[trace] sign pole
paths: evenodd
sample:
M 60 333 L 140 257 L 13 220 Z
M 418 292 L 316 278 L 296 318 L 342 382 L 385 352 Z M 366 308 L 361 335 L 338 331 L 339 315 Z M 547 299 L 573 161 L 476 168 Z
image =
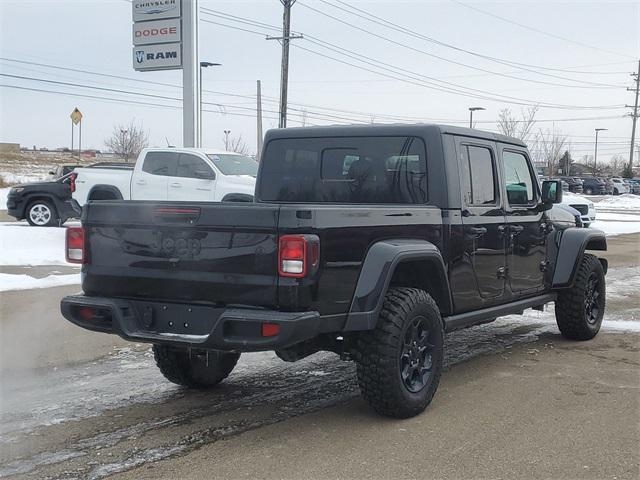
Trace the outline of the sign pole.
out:
M 80 120 L 79 123 L 79 144 L 78 155 L 78 159 L 80 159 L 81 155 L 81 144 L 82 126 L 82 120 Z
M 71 121 L 71 149 L 70 147 L 71 152 L 73 152 L 74 144 L 74 123 L 72 119 Z
M 182 11 L 182 22 L 183 42 L 182 46 L 183 74 L 183 147 L 201 147 L 198 133 L 200 129 L 199 120 L 200 88 L 198 38 L 198 0 L 183 0 Z

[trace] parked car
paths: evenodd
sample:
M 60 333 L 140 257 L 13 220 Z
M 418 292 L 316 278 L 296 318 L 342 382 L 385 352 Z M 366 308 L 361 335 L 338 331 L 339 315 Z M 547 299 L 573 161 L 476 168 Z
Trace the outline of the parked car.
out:
M 73 171 L 77 174 L 74 198 L 82 207 L 90 200 L 108 200 L 123 199 L 127 200 L 184 201 L 252 201 L 254 192 L 258 163 L 252 158 L 235 153 L 191 148 L 166 148 L 162 149 L 146 149 L 141 152 L 135 164 L 99 164 L 86 168 L 77 168 Z
M 581 179 L 577 177 L 565 177 L 560 177 L 560 179 L 564 181 L 568 184 L 569 191 L 573 193 L 583 193 L 583 183 Z
M 583 187 L 583 192 L 588 195 L 604 195 L 608 193 L 607 185 L 605 180 L 601 178 L 595 177 L 582 177 Z
M 59 226 L 71 218 L 76 218 L 80 216 L 81 210 L 76 202 L 71 199 L 75 186 L 75 173 L 70 173 L 56 180 L 18 185 L 10 189 L 7 199 L 8 214 L 19 220 L 26 219 L 30 225 L 46 227 Z
M 640 179 L 638 178 L 632 178 L 628 180 L 626 181 L 628 181 L 630 186 L 631 186 L 631 192 L 635 195 L 640 195 Z
M 581 196 L 570 193 L 564 193 L 561 204 L 569 206 L 580 212 L 582 224 L 585 227 L 589 227 L 592 222 L 596 220 L 596 210 L 593 202 Z
M 61 178 L 67 175 L 72 172 L 76 168 L 81 167 L 81 165 L 56 165 L 53 170 L 49 171 L 49 175 L 50 175 L 52 179 L 56 179 Z
M 82 265 L 82 295 L 66 296 L 61 303 L 62 314 L 70 321 L 89 330 L 117 334 L 130 341 L 151 343 L 158 368 L 169 381 L 192 388 L 210 388 L 228 377 L 242 352 L 273 350 L 284 361 L 296 361 L 324 349 L 355 361 L 361 394 L 379 414 L 403 418 L 420 414 L 432 400 L 444 367 L 444 334 L 554 302 L 558 328 L 567 339 L 588 340 L 598 334 L 604 313 L 606 260 L 584 251 L 607 250 L 604 232 L 575 227 L 574 216 L 554 206 L 563 195 L 558 181 L 546 181 L 539 187 L 527 148 L 521 140 L 474 129 L 433 125 L 402 125 L 397 124 L 273 129 L 265 137 L 254 203 L 170 202 L 88 202 L 81 226 L 67 229 L 67 259 Z
M 618 177 L 613 177 L 609 180 L 611 180 L 613 184 L 613 194 L 615 195 L 619 195 L 627 193 L 631 193 L 630 192 L 629 186 L 625 183 L 623 179 Z
M 625 183 L 629 186 L 630 193 L 638 195 L 640 195 L 640 180 L 634 179 L 625 179 Z

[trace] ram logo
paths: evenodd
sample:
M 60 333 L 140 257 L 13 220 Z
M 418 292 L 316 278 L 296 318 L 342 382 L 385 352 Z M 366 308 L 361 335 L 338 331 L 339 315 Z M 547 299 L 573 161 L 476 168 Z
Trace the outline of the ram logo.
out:
M 135 55 L 137 63 L 142 63 L 144 60 L 144 51 L 139 50 L 141 51 L 135 51 Z

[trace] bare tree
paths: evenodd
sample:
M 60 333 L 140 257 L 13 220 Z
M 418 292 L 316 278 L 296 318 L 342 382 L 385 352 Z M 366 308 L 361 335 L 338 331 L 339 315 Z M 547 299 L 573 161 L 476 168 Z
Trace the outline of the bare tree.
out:
M 134 119 L 127 125 L 118 125 L 114 126 L 111 136 L 105 140 L 105 146 L 127 162 L 131 159 L 136 159 L 140 151 L 148 146 L 148 134 L 143 128 L 141 123 L 139 127 L 136 123 Z
M 508 107 L 499 112 L 499 119 L 497 123 L 498 129 L 505 135 L 521 139 L 523 142 L 528 143 L 531 139 L 532 131 L 535 124 L 535 117 L 539 108 L 538 106 L 532 106 L 527 109 L 522 109 L 519 118 L 516 117 Z
M 224 137 L 225 145 L 225 150 L 229 151 L 244 155 L 249 155 L 249 149 L 242 137 L 242 134 L 237 137 L 232 137 L 230 138 L 227 136 Z
M 611 158 L 608 164 L 608 168 L 612 175 L 619 176 L 627 164 L 628 163 L 626 158 L 620 155 L 615 155 L 611 157 Z
M 567 135 L 560 131 L 553 129 L 544 131 L 540 129 L 537 135 L 536 142 L 536 147 L 541 160 L 545 162 L 547 166 L 548 173 L 551 177 L 556 174 L 558 164 L 565 151 L 570 150 L 570 143 Z

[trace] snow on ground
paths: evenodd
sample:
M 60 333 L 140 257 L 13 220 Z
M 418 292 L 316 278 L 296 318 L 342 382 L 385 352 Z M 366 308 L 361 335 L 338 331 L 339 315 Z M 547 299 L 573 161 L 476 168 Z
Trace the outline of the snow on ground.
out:
M 640 196 L 632 194 L 624 194 L 617 196 L 609 196 L 596 203 L 595 206 L 596 210 L 628 210 L 640 212 Z
M 66 262 L 64 249 L 66 228 L 44 227 L 32 227 L 25 223 L 2 223 L 0 227 L 0 266 L 20 266 L 51 265 L 70 265 Z
M 0 210 L 6 210 L 7 208 L 7 199 L 10 189 L 10 187 L 6 188 L 1 188 L 0 191 Z
M 640 232 L 640 218 L 635 221 L 609 221 L 597 220 L 591 223 L 590 228 L 601 230 L 605 233 L 606 236 L 612 236 L 624 234 L 636 233 Z
M 80 274 L 52 275 L 42 278 L 35 278 L 25 274 L 10 274 L 0 273 L 0 292 L 15 290 L 26 290 L 61 286 L 72 285 L 79 285 L 81 282 Z

